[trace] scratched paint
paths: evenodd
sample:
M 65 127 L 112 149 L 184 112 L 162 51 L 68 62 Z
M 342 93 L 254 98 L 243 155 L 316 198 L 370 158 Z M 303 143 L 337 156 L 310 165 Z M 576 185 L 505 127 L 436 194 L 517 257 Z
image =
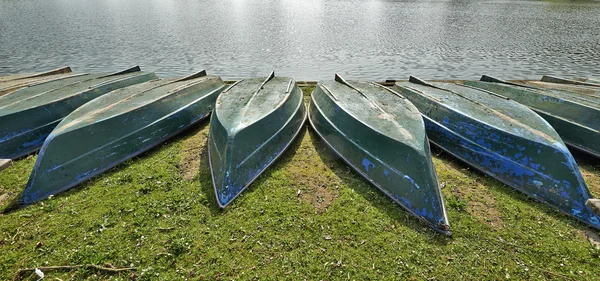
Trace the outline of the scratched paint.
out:
M 159 144 L 208 116 L 218 95 L 225 87 L 223 81 L 217 77 L 208 76 L 194 80 L 175 82 L 155 88 L 145 93 L 146 97 L 140 98 L 143 104 L 138 103 L 139 92 L 125 88 L 105 95 L 85 105 L 65 118 L 49 136 L 42 147 L 30 178 L 21 199 L 24 206 L 70 188 L 123 162 Z M 113 111 L 107 115 L 102 113 L 103 118 L 93 123 L 76 123 L 98 113 L 107 108 Z M 114 100 L 117 96 L 119 101 L 123 101 L 125 92 L 127 101 L 119 104 L 120 111 L 113 108 L 115 104 Z M 89 131 L 103 131 L 108 132 L 97 136 L 90 136 Z M 131 118 L 144 114 L 146 118 Z M 128 119 L 127 126 L 123 126 L 124 119 Z M 178 91 L 170 91 L 175 87 Z M 157 98 L 151 99 L 151 95 Z
M 469 104 L 456 103 L 451 105 L 432 99 L 423 99 L 428 89 L 421 87 L 419 92 L 402 86 L 406 98 L 413 100 L 416 106 L 428 114 L 424 115 L 425 125 L 430 140 L 443 149 L 478 169 L 510 186 L 562 211 L 596 228 L 600 228 L 598 217 L 584 203 L 591 197 L 574 159 L 559 137 L 548 124 L 542 121 L 541 117 L 531 111 L 527 117 L 531 123 L 537 123 L 536 129 L 548 136 L 554 136 L 553 139 L 543 138 L 537 133 L 526 130 L 527 126 L 513 125 L 519 130 L 512 130 L 510 126 L 502 127 L 496 123 L 488 124 L 475 112 L 469 112 Z M 512 102 L 512 112 L 520 112 L 518 116 L 526 116 L 522 105 Z M 479 106 L 495 108 L 496 104 L 479 101 Z M 505 99 L 502 106 L 511 106 Z M 487 95 L 482 91 L 480 95 Z M 438 83 L 438 87 L 444 84 Z
M 309 118 L 311 125 L 324 142 L 350 166 L 376 187 L 402 207 L 431 226 L 435 230 L 450 235 L 448 222 L 432 162 L 423 122 L 417 109 L 409 102 L 394 93 L 371 84 L 354 81 L 348 82 L 351 86 L 335 81 L 324 81 L 319 83 L 312 94 L 309 109 Z M 408 133 L 412 135 L 402 135 Z
M 529 107 L 541 116 L 555 129 L 563 140 L 570 146 L 596 156 L 600 158 L 600 142 L 596 141 L 600 136 L 600 97 L 596 96 L 561 90 L 540 88 L 535 85 L 530 85 L 518 84 L 514 85 L 479 81 L 468 81 L 465 84 L 492 92 L 512 99 L 520 103 Z
M 261 78 L 244 80 L 236 84 L 220 96 L 211 119 L 211 125 L 209 135 L 209 152 L 211 167 L 211 173 L 217 201 L 222 208 L 228 205 L 237 197 L 286 150 L 303 126 L 306 115 L 302 92 L 291 78 L 274 77 L 269 79 Z
M 9 95 L 0 96 L 0 124 L 4 124 L 0 130 L 0 158 L 17 158 L 38 150 L 42 145 L 44 140 L 63 118 L 80 106 L 93 99 L 103 95 L 113 90 L 148 81 L 157 77 L 153 74 L 136 71 L 126 74 L 104 77 L 100 75 L 90 75 L 50 82 L 22 89 Z

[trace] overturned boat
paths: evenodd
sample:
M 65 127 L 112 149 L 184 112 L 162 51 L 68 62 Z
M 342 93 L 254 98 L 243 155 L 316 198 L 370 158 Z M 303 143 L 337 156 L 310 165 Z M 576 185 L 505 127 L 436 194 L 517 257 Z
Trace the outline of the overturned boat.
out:
M 447 216 L 432 160 L 429 145 L 422 118 L 417 108 L 401 95 L 396 92 L 375 83 L 355 81 L 346 81 L 337 74 L 334 81 L 325 81 L 319 82 L 311 96 L 309 111 L 309 118 L 311 125 L 324 142 L 350 166 L 376 187 L 411 214 L 425 222 L 437 231 L 449 235 L 450 229 Z
M 540 81 L 522 80 L 517 80 L 512 83 L 525 87 L 552 92 L 556 95 L 563 96 L 573 96 L 573 98 L 587 100 L 596 98 L 596 99 L 600 98 L 600 87 L 573 84 L 557 83 Z
M 208 76 L 203 72 L 180 79 L 175 78 L 155 80 L 112 91 L 83 105 L 64 118 L 47 138 L 42 147 L 31 175 L 21 198 L 21 205 L 27 205 L 70 188 L 116 165 L 145 151 L 184 130 L 209 115 L 214 106 L 217 95 L 226 87 L 220 77 Z
M 600 158 L 600 98 L 591 95 L 581 94 L 570 92 L 544 89 L 523 84 L 505 81 L 499 79 L 483 75 L 480 81 L 467 81 L 465 84 L 495 93 L 513 100 L 529 107 L 545 119 L 560 135 L 567 145 Z
M 80 106 L 89 101 L 113 90 L 148 81 L 157 78 L 155 74 L 141 72 L 138 66 L 123 71 L 111 74 L 82 74 L 50 81 L 23 88 L 0 97 L 0 158 L 13 159 L 21 157 L 38 150 L 52 129 L 66 116 Z
M 217 100 L 214 112 L 211 118 L 208 144 L 209 160 L 213 184 L 218 205 L 223 209 L 237 197 L 287 149 L 303 127 L 306 117 L 306 111 L 301 90 L 292 78 L 276 77 L 272 72 L 268 77 L 247 79 L 236 82 L 220 94 Z
M 565 78 L 557 77 L 556 76 L 544 75 L 540 81 L 545 82 L 561 84 L 566 84 L 583 86 L 600 87 L 600 81 L 598 81 L 591 79 L 583 79 L 581 80 Z
M 0 95 L 1 95 L 17 90 L 21 88 L 40 83 L 76 75 L 72 73 L 71 67 L 63 67 L 56 69 L 39 73 L 17 74 L 5 76 L 0 76 Z
M 422 113 L 430 140 L 445 151 L 498 180 L 595 228 L 600 230 L 600 219 L 591 207 L 585 205 L 593 200 L 575 161 L 559 136 L 547 122 L 525 106 L 504 97 L 472 87 L 448 83 L 427 82 L 411 76 L 409 82 L 396 83 L 393 88 L 409 99 Z

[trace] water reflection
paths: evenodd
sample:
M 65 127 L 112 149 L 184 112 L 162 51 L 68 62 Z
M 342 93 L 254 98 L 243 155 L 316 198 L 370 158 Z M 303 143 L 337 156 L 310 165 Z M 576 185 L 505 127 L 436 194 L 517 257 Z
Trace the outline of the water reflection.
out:
M 416 1 L 250 0 L 29 0 L 25 1 L 0 1 L 0 74 L 39 70 L 68 65 L 79 71 L 109 71 L 137 64 L 162 76 L 184 75 L 203 69 L 230 78 L 263 75 L 274 69 L 278 75 L 288 75 L 300 80 L 330 79 L 335 72 L 343 73 L 345 77 L 367 79 L 405 78 L 410 74 L 428 78 L 476 78 L 485 73 L 508 78 L 534 78 L 546 73 L 582 77 L 598 75 L 600 56 L 600 2 L 551 2 L 496 0 L 484 1 Z

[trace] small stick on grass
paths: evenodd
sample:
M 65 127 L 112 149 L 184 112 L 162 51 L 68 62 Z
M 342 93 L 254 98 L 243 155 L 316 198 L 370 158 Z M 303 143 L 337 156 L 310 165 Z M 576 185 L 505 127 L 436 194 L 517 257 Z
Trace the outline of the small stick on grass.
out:
M 136 268 L 115 268 L 105 267 L 97 265 L 91 264 L 85 264 L 81 265 L 57 266 L 49 266 L 33 268 L 19 269 L 16 280 L 21 280 L 23 276 L 27 273 L 31 273 L 38 269 L 43 271 L 66 270 L 70 270 L 82 268 L 92 269 L 105 272 L 112 273 L 117 273 L 125 271 L 136 271 Z

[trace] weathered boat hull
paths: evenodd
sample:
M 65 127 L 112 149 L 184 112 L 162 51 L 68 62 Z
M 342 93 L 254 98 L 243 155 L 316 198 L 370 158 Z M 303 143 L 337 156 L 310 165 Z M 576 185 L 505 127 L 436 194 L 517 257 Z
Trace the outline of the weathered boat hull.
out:
M 213 108 L 217 96 L 226 86 L 218 76 L 197 76 L 181 80 L 173 79 L 156 80 L 113 91 L 82 106 L 65 118 L 48 137 L 41 150 L 30 178 L 21 198 L 21 205 L 27 205 L 70 188 L 102 172 L 159 144 L 208 116 Z
M 73 75 L 70 67 L 64 67 L 62 68 L 56 69 L 40 73 L 26 74 L 18 74 L 0 77 L 0 96 L 18 89 L 36 84 L 54 80 L 71 76 Z
M 303 101 L 303 95 L 293 79 L 276 77 L 272 73 L 267 79 L 259 78 L 239 81 L 222 93 L 218 98 L 214 112 L 211 118 L 208 146 L 210 169 L 217 202 L 220 208 L 226 207 L 237 197 L 286 150 L 301 130 L 306 119 L 306 111 Z
M 420 114 L 412 104 L 396 93 L 376 84 L 354 81 L 348 82 L 337 76 L 337 81 L 324 81 L 319 83 L 312 94 L 309 109 L 309 120 L 316 133 L 323 139 L 325 143 L 349 165 L 373 185 L 410 213 L 425 222 L 437 231 L 449 235 L 451 232 L 432 160 L 428 141 Z
M 148 81 L 157 78 L 155 74 L 141 72 L 138 67 L 110 75 L 103 74 L 83 75 L 60 79 L 24 88 L 0 97 L 0 158 L 15 159 L 36 151 L 40 148 L 44 140 L 57 124 L 66 116 L 80 106 L 89 101 L 113 90 Z
M 545 82 L 576 85 L 585 86 L 600 87 L 600 84 L 597 84 L 592 81 L 580 81 L 572 79 L 562 78 L 553 76 L 549 76 L 547 74 L 545 77 L 544 75 L 540 81 Z
M 537 88 L 540 90 L 550 90 L 558 95 L 563 96 L 566 94 L 569 95 L 575 95 L 578 99 L 582 99 L 587 100 L 596 98 L 596 99 L 600 98 L 600 87 L 582 86 L 583 85 L 567 84 L 556 83 L 537 81 L 518 81 L 518 84 L 523 84 L 521 85 Z
M 560 91 L 544 90 L 526 85 L 507 82 L 487 76 L 483 76 L 481 81 L 467 81 L 465 84 L 492 92 L 509 98 L 529 107 L 551 124 L 565 142 L 569 146 L 600 158 L 600 131 L 600 100 L 590 96 L 584 96 Z
M 600 218 L 586 204 L 591 195 L 572 156 L 556 132 L 540 117 L 525 107 L 510 100 L 474 88 L 444 83 L 428 83 L 411 77 L 411 81 L 417 83 L 397 83 L 394 88 L 413 102 L 422 112 L 429 138 L 433 143 L 452 155 L 490 176 L 597 229 L 600 229 Z

